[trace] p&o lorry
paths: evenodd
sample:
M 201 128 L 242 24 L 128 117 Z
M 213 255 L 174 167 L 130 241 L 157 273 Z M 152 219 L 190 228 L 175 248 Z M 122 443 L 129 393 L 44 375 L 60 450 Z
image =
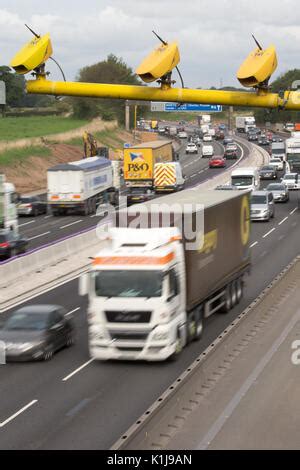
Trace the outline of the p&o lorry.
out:
M 6 181 L 5 175 L 0 174 L 0 229 L 8 229 L 12 230 L 17 233 L 18 231 L 17 201 L 17 197 L 14 185 Z
M 99 204 L 108 202 L 115 203 L 119 188 L 120 178 L 117 167 L 111 161 L 101 157 L 92 157 L 81 160 L 57 165 L 47 170 L 47 197 L 48 203 L 53 215 L 61 215 L 66 214 L 69 210 L 76 211 L 83 215 L 95 213 Z
M 119 211 L 117 227 L 111 228 L 104 246 L 96 255 L 89 271 L 80 278 L 79 293 L 89 297 L 88 314 L 89 340 L 89 350 L 92 358 L 101 360 L 114 359 L 159 361 L 177 357 L 188 342 L 200 339 L 203 328 L 203 319 L 218 311 L 227 313 L 242 299 L 245 274 L 250 270 L 250 211 L 249 192 L 185 190 L 142 204 L 141 214 L 145 217 L 138 221 L 136 208 Z

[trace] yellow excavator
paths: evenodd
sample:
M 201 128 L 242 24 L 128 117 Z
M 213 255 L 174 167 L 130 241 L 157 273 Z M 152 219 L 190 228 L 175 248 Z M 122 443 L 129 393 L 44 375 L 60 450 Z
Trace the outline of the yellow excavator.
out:
M 96 156 L 98 155 L 98 147 L 97 142 L 93 135 L 86 131 L 83 133 L 84 149 L 84 158 L 86 158 Z

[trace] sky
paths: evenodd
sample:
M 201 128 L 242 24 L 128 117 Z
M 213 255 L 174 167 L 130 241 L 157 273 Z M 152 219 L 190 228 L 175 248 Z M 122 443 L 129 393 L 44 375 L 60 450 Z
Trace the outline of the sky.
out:
M 253 33 L 264 47 L 274 44 L 277 50 L 279 63 L 274 78 L 292 68 L 300 68 L 299 60 L 300 44 L 300 15 L 299 0 L 122 0 L 52 0 L 46 3 L 39 0 L 0 0 L 0 65 L 8 64 L 17 51 L 32 37 L 24 25 L 25 22 L 40 34 L 50 33 L 54 51 L 53 56 L 62 66 L 68 80 L 74 80 L 81 67 L 94 64 L 106 58 L 108 54 L 113 53 L 124 60 L 134 70 L 159 42 L 152 34 L 153 29 L 169 42 L 178 41 L 181 57 L 179 67 L 187 87 L 218 87 L 228 85 L 240 86 L 235 75 L 240 65 L 255 46 L 251 34 Z M 52 63 L 47 68 L 51 73 L 51 78 L 60 80 L 60 73 Z M 179 86 L 179 79 L 175 71 L 174 78 Z

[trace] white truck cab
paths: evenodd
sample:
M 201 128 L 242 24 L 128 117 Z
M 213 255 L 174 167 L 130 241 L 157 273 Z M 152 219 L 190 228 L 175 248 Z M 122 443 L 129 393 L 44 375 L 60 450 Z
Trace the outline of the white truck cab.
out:
M 162 229 L 151 229 L 151 237 L 149 237 L 149 229 L 111 229 L 110 234 L 111 241 L 109 246 L 101 251 L 94 260 L 92 271 L 80 278 L 80 295 L 89 294 L 88 322 L 89 326 L 89 347 L 91 357 L 102 360 L 109 359 L 143 359 L 153 361 L 164 360 L 175 352 L 178 328 L 185 323 L 185 309 L 184 254 L 182 244 L 178 241 L 181 233 L 175 227 Z M 134 349 L 130 349 L 134 340 Z M 133 329 L 128 330 L 129 324 Z
M 17 197 L 14 185 L 5 181 L 4 175 L 0 175 L 0 229 L 9 229 L 18 232 L 18 228 L 17 203 Z
M 257 168 L 239 168 L 231 171 L 231 184 L 236 187 L 236 189 L 244 190 L 248 189 L 255 190 L 259 189 L 259 173 Z

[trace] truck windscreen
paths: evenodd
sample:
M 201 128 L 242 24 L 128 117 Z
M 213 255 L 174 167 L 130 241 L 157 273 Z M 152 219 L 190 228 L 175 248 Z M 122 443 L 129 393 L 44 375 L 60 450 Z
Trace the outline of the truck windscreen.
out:
M 287 156 L 287 160 L 290 161 L 298 161 L 296 162 L 300 161 L 300 153 L 288 153 Z
M 272 147 L 271 153 L 272 151 L 272 155 L 281 155 L 285 153 L 285 150 L 283 149 L 273 149 Z
M 243 186 L 252 185 L 253 179 L 253 177 L 251 176 L 232 176 L 232 184 L 235 186 Z
M 95 292 L 98 297 L 121 297 L 126 298 L 143 297 L 147 298 L 156 297 L 161 297 L 162 293 L 162 288 L 163 274 L 159 271 L 143 271 L 139 270 L 135 271 L 127 270 L 114 270 L 110 271 L 101 271 L 93 273 L 93 276 L 95 280 Z

